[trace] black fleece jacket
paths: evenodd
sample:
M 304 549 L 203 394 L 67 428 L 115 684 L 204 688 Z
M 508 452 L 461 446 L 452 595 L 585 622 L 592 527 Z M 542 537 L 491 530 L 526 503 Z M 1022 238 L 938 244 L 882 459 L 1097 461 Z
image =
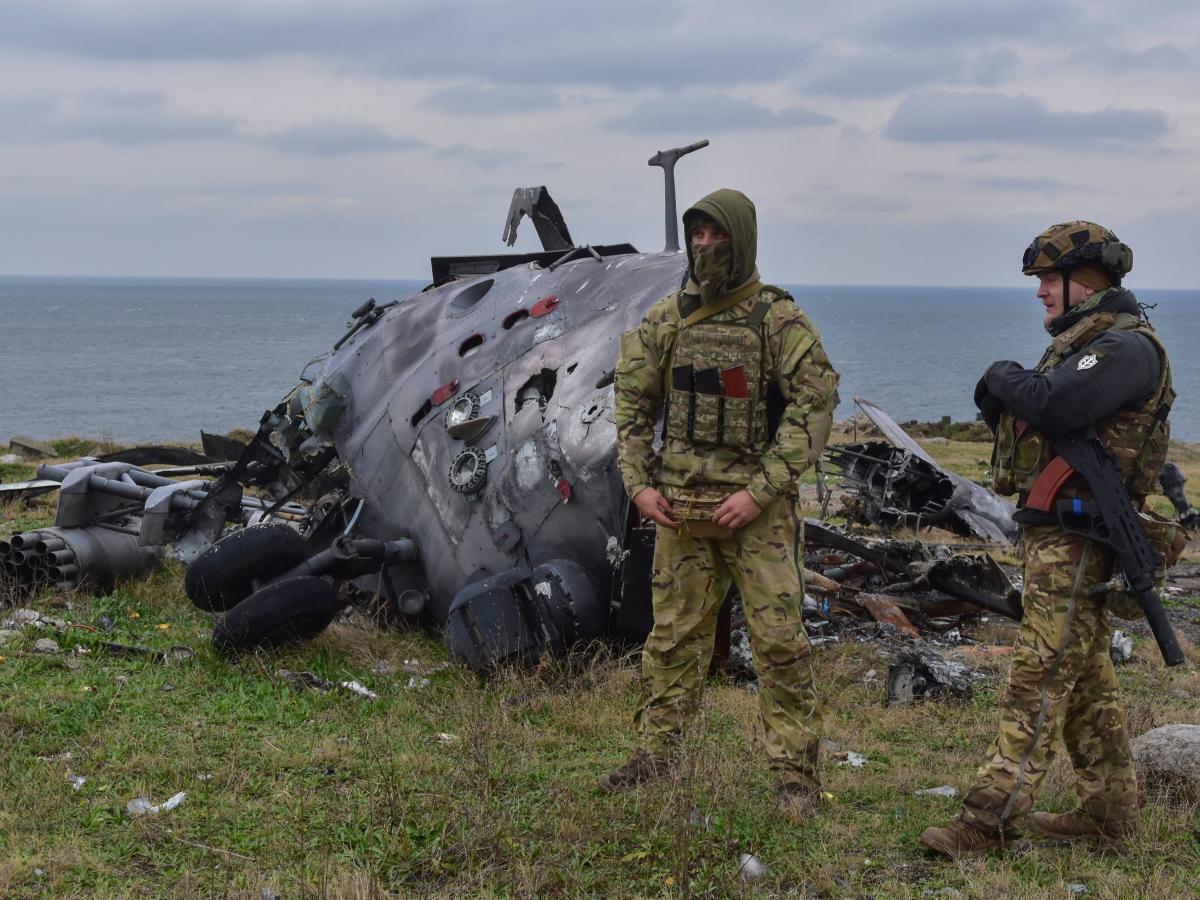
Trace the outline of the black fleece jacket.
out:
M 987 370 L 976 387 L 975 402 L 994 431 L 1001 411 L 1005 409 L 1051 438 L 1094 424 L 1120 410 L 1137 408 L 1147 401 L 1157 384 L 1161 369 L 1159 355 L 1151 341 L 1142 335 L 1123 331 L 1105 331 L 1044 375 L 1008 360 L 995 362 Z M 1141 315 L 1135 296 L 1129 290 L 1118 289 L 1081 315 L 1068 314 L 1053 321 L 1053 332 L 1057 335 L 1086 316 L 1104 312 L 1124 312 Z

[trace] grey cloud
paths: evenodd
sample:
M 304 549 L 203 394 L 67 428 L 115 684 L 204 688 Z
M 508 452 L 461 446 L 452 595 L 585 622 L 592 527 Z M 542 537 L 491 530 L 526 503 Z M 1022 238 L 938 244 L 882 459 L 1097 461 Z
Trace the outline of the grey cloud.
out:
M 503 167 L 528 158 L 527 154 L 518 151 L 496 150 L 475 147 L 461 143 L 457 143 L 438 148 L 435 152 L 436 156 L 446 159 L 466 162 L 487 170 Z
M 535 111 L 555 108 L 561 104 L 560 94 L 551 88 L 535 85 L 521 85 L 498 87 L 494 85 L 472 84 L 462 84 L 434 91 L 425 99 L 425 105 L 437 111 L 454 114 L 479 115 L 497 115 Z
M 1197 49 L 1187 49 L 1171 44 L 1164 43 L 1138 50 L 1134 50 L 1121 46 L 1108 46 L 1076 51 L 1069 55 L 1068 60 L 1073 64 L 1094 67 L 1099 59 L 1107 70 L 1118 72 L 1166 72 L 1195 70 L 1200 62 Z
M 1006 47 L 979 53 L 968 63 L 968 78 L 974 84 L 985 87 L 995 87 L 1015 74 L 1020 64 L 1020 56 L 1014 51 Z
M 313 156 L 330 157 L 350 154 L 420 149 L 429 146 L 423 141 L 409 136 L 395 136 L 374 125 L 339 121 L 321 121 L 295 126 L 263 136 L 262 140 L 282 152 Z
M 725 94 L 713 92 L 685 92 L 648 99 L 635 104 L 626 112 L 604 123 L 617 130 L 639 133 L 676 133 L 693 135 L 747 129 L 768 129 L 829 126 L 836 123 L 835 119 L 827 115 L 799 107 L 790 107 L 777 111 Z
M 1040 192 L 1057 191 L 1065 189 L 1069 186 L 1060 180 L 1049 176 L 984 176 L 971 179 L 971 183 L 980 187 L 1002 191 L 1025 192 Z
M 1041 37 L 1060 37 L 1064 34 L 1079 34 L 1089 19 L 1085 8 L 1069 0 L 1047 3 L 1042 0 L 1006 0 L 1005 4 L 965 3 L 960 0 L 936 0 L 929 2 L 915 1 L 891 5 L 862 30 L 864 34 L 885 45 L 929 48 L 936 50 L 960 46 L 975 46 L 982 42 L 1003 38 L 1028 41 Z
M 814 45 L 798 21 L 791 29 L 775 17 L 742 21 L 736 32 L 714 25 L 710 15 L 696 15 L 693 3 L 671 0 L 648 5 L 635 0 L 573 6 L 568 16 L 559 2 L 536 0 L 520 4 L 411 2 L 402 4 L 373 0 L 343 6 L 310 0 L 285 4 L 250 4 L 225 0 L 193 5 L 142 2 L 99 6 L 86 0 L 68 0 L 51 6 L 37 0 L 11 0 L 0 10 L 0 46 L 13 50 L 46 51 L 108 59 L 203 59 L 242 60 L 284 55 L 308 55 L 347 70 L 402 77 L 476 77 L 490 82 L 516 84 L 602 84 L 619 87 L 763 81 L 786 78 Z M 697 60 L 729 60 L 729 65 L 697 65 Z
M 1166 115 L 1160 111 L 1110 108 L 1092 112 L 1051 111 L 1036 97 L 979 92 L 935 92 L 911 94 L 902 101 L 885 127 L 884 136 L 897 141 L 923 143 L 985 141 L 1033 144 L 1078 145 L 1084 142 L 1106 142 L 1112 144 L 1149 144 L 1165 134 L 1168 126 Z
M 867 51 L 844 56 L 824 65 L 819 61 L 813 64 L 813 74 L 801 81 L 805 91 L 817 94 L 845 98 L 890 96 L 914 87 L 958 78 L 963 70 L 963 61 L 958 55 L 877 53 Z
M 238 122 L 230 117 L 189 114 L 173 110 L 166 95 L 155 91 L 94 90 L 75 95 L 41 93 L 0 99 L 0 121 L 7 123 L 11 137 L 49 141 L 92 140 L 115 145 L 134 145 L 178 141 L 225 139 L 235 136 Z

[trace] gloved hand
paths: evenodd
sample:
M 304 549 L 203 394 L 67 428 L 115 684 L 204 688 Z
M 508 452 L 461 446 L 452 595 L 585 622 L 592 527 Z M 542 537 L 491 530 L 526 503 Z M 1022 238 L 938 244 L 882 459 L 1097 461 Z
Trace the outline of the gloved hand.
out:
M 1000 417 L 1005 409 L 998 399 L 991 394 L 987 386 L 985 374 L 977 384 L 974 395 L 975 404 L 980 411 L 985 422 L 994 434 L 996 430 Z

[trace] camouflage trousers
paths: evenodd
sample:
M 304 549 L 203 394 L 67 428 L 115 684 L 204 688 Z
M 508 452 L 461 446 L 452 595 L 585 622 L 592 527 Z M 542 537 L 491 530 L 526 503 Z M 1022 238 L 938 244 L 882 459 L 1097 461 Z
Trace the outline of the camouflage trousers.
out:
M 773 500 L 759 517 L 726 539 L 691 536 L 660 526 L 657 533 L 652 579 L 654 626 L 643 651 L 643 698 L 635 719 L 644 749 L 657 756 L 668 756 L 682 731 L 698 712 L 713 651 L 717 618 L 732 580 L 740 592 L 750 637 L 754 667 L 759 679 L 759 715 L 768 760 L 782 781 L 818 786 L 818 753 L 821 718 L 815 690 L 810 645 L 801 619 L 803 588 L 798 564 L 801 541 L 791 499 Z
M 1052 526 L 1024 529 L 1025 572 L 1024 613 L 1015 644 L 1009 685 L 1002 702 L 1001 728 L 975 783 L 964 799 L 963 820 L 994 833 L 1029 813 L 1036 791 L 1054 756 L 1053 744 L 1061 737 L 1073 763 L 1081 808 L 1097 820 L 1118 823 L 1137 815 L 1136 781 L 1115 673 L 1110 656 L 1110 637 L 1103 597 L 1087 597 L 1087 588 L 1110 579 L 1114 561 L 1107 548 L 1078 536 L 1067 535 Z

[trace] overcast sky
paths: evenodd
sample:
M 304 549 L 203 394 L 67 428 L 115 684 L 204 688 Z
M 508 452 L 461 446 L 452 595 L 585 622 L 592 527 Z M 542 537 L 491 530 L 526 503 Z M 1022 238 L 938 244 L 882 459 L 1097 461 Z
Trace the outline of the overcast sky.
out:
M 1135 251 L 1134 286 L 1200 288 L 1196 265 L 1200 120 L 1200 6 L 1193 0 L 1058 0 L 809 3 L 609 0 L 605 3 L 250 0 L 0 0 L 0 274 L 426 277 L 429 255 L 497 251 L 513 187 L 547 184 L 578 242 L 662 247 L 662 177 L 645 162 L 655 151 L 709 137 L 713 145 L 679 163 L 682 205 L 720 186 L 740 187 L 759 207 L 761 270 L 775 282 L 1022 285 L 1018 262 L 1026 243 L 1049 223 L 1090 218 L 1112 227 Z M 527 222 L 516 250 L 540 249 Z

